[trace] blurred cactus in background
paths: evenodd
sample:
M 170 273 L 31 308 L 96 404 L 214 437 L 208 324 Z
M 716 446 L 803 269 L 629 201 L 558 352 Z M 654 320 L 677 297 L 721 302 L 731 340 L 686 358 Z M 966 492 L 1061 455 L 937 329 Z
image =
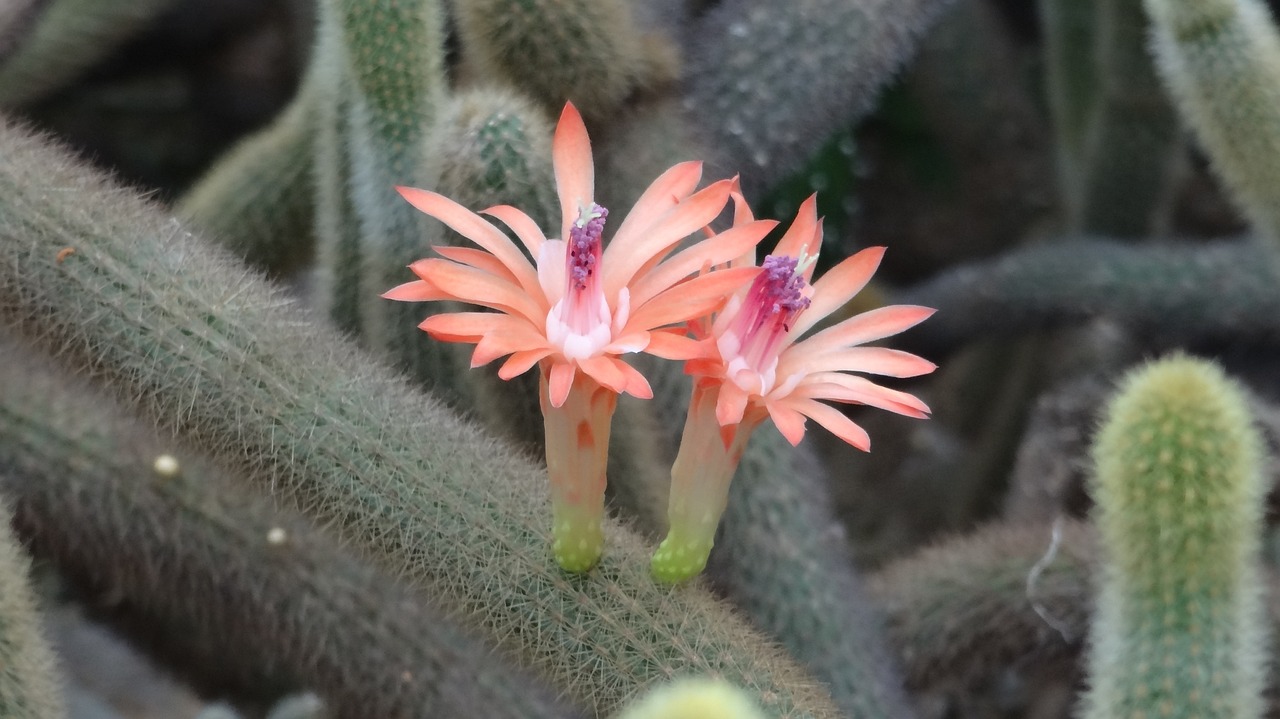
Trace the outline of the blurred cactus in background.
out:
M 1274 628 L 1280 620 L 1274 448 L 1280 445 L 1280 215 L 1280 32 L 1265 0 L 595 0 L 7 0 L 0 10 L 0 515 L 13 518 L 0 546 L 0 715 L 24 717 L 407 717 L 832 718 L 1280 716 Z M 797 448 L 766 427 L 742 451 L 703 577 L 673 588 L 653 581 L 648 560 L 669 530 L 670 476 L 693 386 L 678 361 L 625 355 L 652 387 L 653 399 L 621 398 L 609 434 L 603 559 L 582 575 L 563 572 L 553 559 L 538 373 L 503 381 L 416 327 L 429 314 L 476 310 L 461 302 L 389 303 L 379 295 L 416 277 L 406 265 L 438 253 L 494 271 L 466 236 L 414 210 L 394 188 L 422 187 L 468 207 L 517 206 L 554 239 L 561 214 L 551 136 L 566 101 L 579 108 L 591 138 L 597 202 L 613 210 L 604 241 L 659 174 L 684 161 L 704 161 L 706 178 L 734 177 L 755 216 L 787 223 L 811 194 L 825 220 L 819 279 L 870 246 L 889 246 L 874 282 L 812 331 L 900 303 L 938 310 L 892 343 L 939 366 L 929 377 L 888 377 L 882 397 L 920 397 L 934 418 L 920 423 L 853 404 L 818 410 L 829 427 L 864 426 L 875 450 L 865 454 L 813 425 Z M 139 652 L 178 682 L 167 710 L 134 700 L 160 679 L 111 684 L 112 655 L 67 641 L 67 622 L 109 633 L 112 651 Z M 759 243 L 757 263 L 776 245 L 781 230 Z M 1128 376 L 1132 363 L 1175 353 Z M 731 228 L 728 211 L 706 229 Z

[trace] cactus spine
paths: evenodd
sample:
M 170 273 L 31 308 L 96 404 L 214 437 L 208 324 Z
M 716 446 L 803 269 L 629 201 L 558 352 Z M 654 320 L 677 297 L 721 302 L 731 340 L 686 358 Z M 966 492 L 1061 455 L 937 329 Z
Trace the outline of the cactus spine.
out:
M 1104 554 L 1097 613 L 1091 628 L 1089 663 L 1090 686 L 1084 698 L 1085 719 L 1150 716 L 1247 719 L 1262 716 L 1267 625 L 1261 601 L 1260 546 L 1264 492 L 1261 440 L 1253 424 L 1243 392 L 1215 364 L 1178 355 L 1132 371 L 1110 403 L 1094 446 L 1096 518 Z
M 648 577 L 643 540 L 611 521 L 604 525 L 611 550 L 587 580 L 568 578 L 546 555 L 547 480 L 541 470 L 390 374 L 331 332 L 310 322 L 276 291 L 189 236 L 182 227 L 131 195 L 81 168 L 27 133 L 0 122 L 0 258 L 0 319 L 110 381 L 162 423 L 262 486 L 292 497 L 310 514 L 427 591 L 498 644 L 515 653 L 597 712 L 607 714 L 641 689 L 670 675 L 714 672 L 752 693 L 769 716 L 818 719 L 838 715 L 824 691 L 805 679 L 801 669 L 704 591 L 659 589 Z M 57 253 L 71 244 L 80 249 L 58 264 Z M 59 201 L 68 188 L 76 189 L 70 210 Z
M 0 716 L 15 719 L 61 719 L 66 716 L 54 655 L 45 638 L 28 577 L 30 562 L 9 527 L 10 512 L 6 502 L 0 502 Z
M 1154 49 L 1158 68 L 1182 114 L 1213 161 L 1213 165 L 1254 227 L 1273 243 L 1280 242 L 1280 147 L 1280 51 L 1280 36 L 1263 0 L 1143 0 L 1153 26 Z

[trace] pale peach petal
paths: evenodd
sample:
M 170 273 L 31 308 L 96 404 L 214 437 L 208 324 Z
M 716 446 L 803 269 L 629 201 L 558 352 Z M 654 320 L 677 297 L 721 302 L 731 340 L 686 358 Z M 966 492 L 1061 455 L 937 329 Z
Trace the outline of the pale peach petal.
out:
M 622 336 L 614 340 L 602 350 L 607 354 L 622 354 L 646 351 L 651 341 L 652 333 L 645 331 L 641 331 Z
M 640 372 L 630 365 L 620 360 L 615 359 L 613 360 L 618 366 L 618 368 L 626 378 L 625 392 L 639 399 L 653 399 L 653 391 L 648 381 Z
M 870 451 L 870 438 L 867 432 L 837 409 L 819 402 L 810 400 L 794 406 L 798 411 L 814 420 L 833 434 L 849 444 L 863 451 Z
M 899 333 L 923 321 L 937 311 L 931 308 L 908 305 L 893 305 L 865 312 L 843 321 L 793 345 L 787 350 L 814 355 L 876 340 Z
M 716 408 L 716 415 L 717 421 L 722 427 L 736 424 L 742 421 L 749 397 L 747 393 L 732 382 L 723 382 L 720 387 Z
M 565 289 L 565 261 L 566 243 L 561 240 L 548 240 L 541 246 L 537 259 L 537 272 L 540 285 L 549 307 L 554 306 L 563 296 Z
M 820 242 L 820 237 L 817 233 L 820 229 L 817 216 L 816 194 L 809 196 L 801 205 L 794 220 L 774 250 L 771 254 L 783 256 L 798 257 L 803 253 L 811 255 L 816 253 L 815 238 Z
M 654 331 L 649 333 L 650 341 L 644 351 L 648 354 L 670 360 L 689 360 L 705 357 L 710 357 L 715 351 L 714 344 L 671 332 Z
M 902 378 L 914 377 L 930 373 L 937 368 L 935 364 L 915 355 L 898 350 L 882 347 L 854 347 L 835 350 L 816 355 L 803 352 L 783 352 L 777 370 L 779 377 L 798 373 L 853 371 Z
M 748 203 L 740 192 L 734 192 L 730 194 L 734 205 L 734 226 L 747 224 L 754 221 L 754 217 Z M 730 267 L 751 266 L 756 265 L 756 249 L 754 246 L 730 262 Z
M 539 305 L 541 297 L 531 296 L 512 283 L 485 272 L 443 259 L 429 259 L 415 264 L 420 266 L 425 279 L 453 298 L 465 302 L 522 315 L 535 325 L 544 322 L 547 310 Z
M 415 280 L 397 286 L 382 294 L 382 298 L 400 301 L 428 301 L 448 299 L 448 295 L 442 292 L 430 283 L 420 280 Z
M 554 172 L 562 213 L 561 240 L 568 237 L 570 225 L 577 220 L 580 209 L 590 205 L 594 198 L 594 172 L 591 145 L 581 116 L 572 103 L 566 103 L 556 128 L 552 146 Z
M 403 197 L 417 209 L 441 221 L 457 232 L 491 253 L 508 268 L 518 280 L 521 287 L 527 292 L 532 292 L 537 285 L 534 269 L 519 249 L 499 229 L 483 218 L 443 195 L 425 190 L 401 186 L 396 188 Z
M 525 213 L 517 208 L 507 205 L 499 205 L 482 210 L 482 214 L 487 214 L 500 220 L 512 230 L 529 252 L 530 257 L 537 258 L 542 244 L 547 239 L 542 231 L 532 219 Z
M 577 361 L 579 369 L 603 386 L 619 394 L 626 388 L 626 378 L 620 369 L 616 367 L 615 362 L 612 358 L 601 355 Z
M 801 313 L 790 330 L 790 337 L 800 337 L 818 322 L 842 307 L 866 286 L 880 264 L 886 248 L 882 247 L 871 247 L 860 251 L 828 271 L 814 283 L 810 306 Z
M 517 280 L 507 267 L 493 255 L 485 251 L 479 249 L 448 246 L 433 246 L 433 250 L 439 255 L 452 261 L 484 271 L 517 284 Z
M 677 164 L 670 168 L 652 182 L 636 202 L 614 234 L 625 237 L 646 230 L 680 202 L 692 194 L 701 178 L 702 162 L 690 161 Z
M 614 297 L 620 288 L 627 286 L 638 271 L 654 257 L 670 251 L 678 242 L 707 224 L 719 214 L 727 201 L 732 185 L 731 180 L 721 180 L 687 198 L 642 233 L 617 233 L 606 248 L 601 261 L 603 287 L 606 297 Z
M 627 324 L 628 331 L 645 330 L 681 322 L 705 315 L 718 309 L 729 295 L 750 281 L 760 270 L 754 266 L 716 271 L 687 280 L 661 293 L 640 307 L 634 310 Z
M 799 398 L 826 399 L 838 402 L 863 404 L 917 418 L 925 418 L 931 413 L 927 404 L 910 394 L 878 385 L 865 378 L 841 373 L 824 372 L 810 375 L 793 391 L 792 396 Z
M 548 399 L 553 407 L 562 407 L 572 386 L 577 366 L 571 362 L 555 362 L 551 367 L 548 385 Z
M 770 417 L 779 431 L 792 446 L 797 446 L 804 437 L 806 417 L 791 407 L 787 403 L 775 402 L 766 402 L 766 408 Z
M 686 277 L 698 272 L 707 266 L 714 266 L 726 263 L 748 252 L 778 224 L 773 221 L 765 220 L 736 226 L 711 238 L 697 243 L 673 256 L 650 271 L 637 275 L 638 279 L 632 283 L 631 300 L 637 307 Z
M 502 380 L 509 380 L 526 372 L 541 360 L 553 353 L 552 349 L 547 347 L 537 349 L 521 350 L 513 353 L 502 366 L 497 373 Z
M 475 342 L 487 333 L 497 330 L 518 331 L 517 325 L 529 326 L 527 321 L 509 315 L 493 312 L 459 312 L 437 314 L 423 320 L 417 327 L 438 340 L 454 342 Z

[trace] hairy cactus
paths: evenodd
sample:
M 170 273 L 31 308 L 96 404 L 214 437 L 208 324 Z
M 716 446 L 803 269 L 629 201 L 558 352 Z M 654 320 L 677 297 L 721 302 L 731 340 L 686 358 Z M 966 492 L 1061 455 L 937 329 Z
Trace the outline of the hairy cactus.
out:
M 1098 593 L 1098 611 L 1090 629 L 1089 678 L 1082 716 L 1091 719 L 1130 717 L 1144 713 L 1172 717 L 1261 717 L 1268 629 L 1261 601 L 1260 547 L 1263 509 L 1262 445 L 1241 389 L 1213 363 L 1181 356 L 1160 360 L 1130 373 L 1110 403 L 1094 446 L 1095 476 L 1092 488 L 1104 558 Z
M 1264 0 L 1143 0 L 1151 18 L 1157 66 L 1180 111 L 1211 158 L 1213 165 L 1256 230 L 1275 243 L 1280 241 L 1280 181 L 1280 83 L 1280 37 Z
M 543 471 L 456 417 L 290 306 L 289 301 L 132 195 L 79 167 L 26 132 L 0 122 L 0 252 L 0 319 L 111 383 L 159 421 L 260 485 L 294 498 L 306 512 L 420 586 L 491 639 L 547 674 L 560 688 L 604 714 L 655 681 L 683 673 L 716 673 L 752 693 L 771 717 L 835 717 L 829 697 L 805 678 L 802 670 L 705 592 L 693 586 L 674 591 L 655 585 L 647 576 L 647 549 L 639 537 L 612 522 L 606 523 L 609 556 L 586 578 L 566 577 L 547 556 L 549 499 Z
M 1155 212 L 1167 191 L 1175 149 L 1180 148 L 1178 121 L 1158 79 L 1148 48 L 1148 27 L 1141 0 L 1093 0 L 1097 3 L 1096 58 L 1097 95 L 1092 104 L 1081 160 L 1079 186 L 1068 200 L 1073 216 L 1069 224 L 1076 231 L 1120 237 L 1146 237 L 1151 233 Z
M 750 697 L 736 687 L 723 681 L 694 678 L 685 678 L 654 689 L 630 703 L 615 719 L 762 719 L 763 716 Z
M 316 130 L 314 79 L 309 79 L 292 102 L 271 125 L 241 141 L 223 156 L 179 202 L 174 210 L 177 215 L 200 229 L 206 237 L 223 245 L 250 264 L 280 275 L 296 270 L 312 259 L 314 249 L 315 195 L 313 134 Z
M 28 579 L 30 562 L 10 530 L 8 502 L 0 502 L 0 716 L 16 719 L 61 719 L 66 716 L 54 655 L 46 640 Z
M 1272 343 L 1280 340 L 1280 293 L 1277 289 L 1278 276 L 1263 249 L 1245 241 L 1218 242 L 1199 245 L 1154 245 L 1135 247 L 1098 240 L 1032 246 L 994 259 L 956 268 L 893 297 L 894 302 L 947 308 L 932 321 L 901 340 L 909 351 L 941 352 L 975 337 L 1022 332 L 1106 315 L 1131 328 L 1175 340 L 1239 338 Z
M 725 0 L 704 15 L 690 38 L 687 102 L 706 131 L 711 144 L 726 153 L 731 166 L 740 169 L 747 197 L 761 195 L 784 177 L 800 168 L 827 138 L 871 109 L 878 91 L 908 59 L 921 35 L 949 0 L 799 0 L 782 4 L 770 0 Z
M 0 53 L 0 107 L 15 107 L 32 103 L 58 90 L 117 47 L 137 30 L 170 4 L 172 0 L 51 0 L 43 9 L 30 32 L 15 44 L 13 51 L 6 58 Z
M 675 80 L 675 53 L 659 37 L 642 35 L 632 18 L 629 3 L 617 0 L 463 0 L 454 3 L 464 53 L 488 81 L 503 80 L 542 102 L 549 111 L 557 112 L 569 100 L 588 118 L 606 118 L 615 112 L 636 90 L 655 87 Z
M 207 693 L 259 699 L 310 687 L 323 693 L 328 707 L 339 717 L 432 715 L 554 719 L 571 715 L 524 676 L 491 656 L 491 650 L 441 616 L 442 612 L 293 516 L 283 515 L 201 457 L 155 437 L 154 430 L 81 382 L 69 382 L 44 358 L 7 341 L 0 344 L 0 488 L 15 501 L 18 530 L 40 556 L 50 559 L 93 598 L 105 593 L 112 598 L 99 610 L 124 623 Z

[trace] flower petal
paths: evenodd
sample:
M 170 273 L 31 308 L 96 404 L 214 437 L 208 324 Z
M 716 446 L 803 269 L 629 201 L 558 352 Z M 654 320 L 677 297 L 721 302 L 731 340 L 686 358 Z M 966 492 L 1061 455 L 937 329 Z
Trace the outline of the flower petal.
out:
M 572 386 L 577 366 L 572 362 L 554 362 L 551 367 L 548 385 L 548 398 L 552 406 L 557 408 L 563 405 Z
M 544 358 L 552 354 L 554 350 L 548 347 L 543 348 L 517 351 L 511 355 L 498 371 L 498 376 L 504 380 L 509 380 L 524 373 Z
M 805 416 L 783 403 L 779 402 L 767 402 L 766 407 L 770 416 L 778 430 L 792 446 L 798 445 L 803 438 L 805 431 Z
M 826 352 L 879 339 L 899 333 L 923 321 L 937 311 L 931 308 L 909 305 L 893 305 L 865 312 L 843 321 L 789 347 L 787 352 L 800 352 L 814 356 Z
M 592 152 L 589 138 L 580 114 L 572 103 L 566 103 L 557 125 L 552 144 L 553 166 L 562 213 L 561 239 L 567 238 L 570 224 L 576 221 L 581 208 L 593 202 L 594 194 L 594 174 Z
M 415 280 L 397 286 L 382 294 L 382 298 L 400 301 L 433 301 L 449 299 L 449 296 L 430 283 L 420 280 Z
M 621 288 L 630 284 L 633 277 L 651 259 L 668 251 L 677 243 L 713 220 L 723 209 L 733 188 L 732 180 L 721 180 L 703 189 L 681 202 L 642 233 L 617 233 L 609 243 L 601 260 L 602 283 L 606 297 L 614 297 Z
M 485 334 L 497 331 L 510 332 L 519 332 L 517 324 L 529 328 L 528 321 L 505 314 L 493 312 L 457 312 L 437 314 L 423 320 L 418 327 L 438 340 L 452 342 L 478 342 Z
M 935 364 L 915 355 L 898 350 L 882 347 L 854 347 L 834 350 L 816 355 L 800 352 L 784 352 L 779 362 L 777 372 L 780 377 L 798 373 L 835 372 L 852 371 L 902 378 L 914 377 L 930 373 L 937 368 Z
M 548 309 L 553 306 L 562 299 L 565 289 L 565 261 L 566 243 L 561 240 L 548 240 L 541 245 L 537 258 L 537 272 L 540 285 L 548 303 Z
M 627 324 L 627 332 L 650 329 L 681 322 L 708 314 L 718 309 L 728 296 L 752 280 L 761 269 L 757 267 L 743 267 L 716 271 L 690 279 L 662 292 L 642 306 L 634 310 Z
M 808 197 L 800 206 L 795 219 L 771 254 L 798 257 L 803 253 L 812 256 L 817 254 L 821 240 L 821 226 L 817 217 L 816 193 Z M 814 265 L 811 265 L 804 275 L 807 282 L 812 275 Z
M 868 379 L 858 376 L 832 372 L 809 375 L 793 392 L 791 396 L 808 399 L 826 399 L 838 402 L 864 404 L 907 416 L 923 419 L 929 417 L 930 409 L 923 401 L 913 395 L 878 385 Z
M 547 239 L 542 231 L 532 219 L 524 212 L 514 207 L 507 205 L 499 205 L 482 210 L 481 214 L 487 214 L 496 218 L 508 226 L 516 235 L 528 250 L 531 258 L 537 258 L 542 244 Z
M 633 284 L 631 300 L 635 306 L 641 305 L 662 291 L 709 265 L 714 266 L 726 263 L 748 252 L 778 224 L 774 221 L 764 220 L 736 226 L 711 238 L 696 243 L 641 276 Z
M 863 451 L 870 451 L 870 438 L 867 432 L 860 426 L 851 420 L 836 408 L 811 400 L 796 407 L 797 411 L 809 417 L 845 442 Z
M 615 360 L 626 379 L 625 392 L 639 399 L 653 399 L 653 392 L 651 386 L 643 374 L 629 364 L 620 360 Z
M 813 283 L 813 292 L 810 306 L 801 313 L 790 331 L 791 337 L 800 337 L 818 322 L 843 306 L 866 286 L 880 264 L 886 248 L 882 247 L 871 247 L 862 250 L 838 264 Z
M 535 298 L 528 295 L 511 282 L 474 268 L 441 259 L 430 259 L 415 263 L 425 279 L 453 299 L 522 315 L 536 325 L 543 323 L 549 308 L 540 307 L 541 293 Z
M 452 261 L 484 271 L 514 283 L 519 283 L 515 277 L 506 266 L 493 255 L 480 249 L 449 246 L 433 246 L 433 250 L 439 255 Z
M 430 191 L 406 187 L 396 187 L 400 194 L 417 209 L 443 222 L 452 229 L 491 253 L 500 261 L 508 267 L 526 293 L 533 293 L 537 287 L 536 277 L 532 266 L 522 253 L 507 237 L 503 232 L 482 217 L 444 196 Z
M 660 331 L 649 332 L 650 341 L 643 351 L 649 354 L 658 357 L 671 360 L 690 360 L 698 358 L 710 357 L 714 350 L 714 343 L 699 340 L 672 332 Z
M 721 383 L 716 404 L 716 417 L 720 427 L 737 424 L 742 421 L 749 397 L 747 393 L 732 382 L 726 381 Z
M 646 351 L 651 341 L 652 333 L 641 331 L 622 336 L 614 340 L 604 348 L 603 352 L 607 354 L 622 354 Z
M 603 386 L 617 393 L 621 393 L 625 389 L 626 379 L 621 370 L 616 367 L 614 359 L 603 354 L 577 361 L 579 369 Z
M 624 236 L 644 231 L 692 193 L 700 180 L 702 171 L 702 163 L 697 161 L 681 162 L 670 168 L 653 181 L 633 206 L 614 235 Z

